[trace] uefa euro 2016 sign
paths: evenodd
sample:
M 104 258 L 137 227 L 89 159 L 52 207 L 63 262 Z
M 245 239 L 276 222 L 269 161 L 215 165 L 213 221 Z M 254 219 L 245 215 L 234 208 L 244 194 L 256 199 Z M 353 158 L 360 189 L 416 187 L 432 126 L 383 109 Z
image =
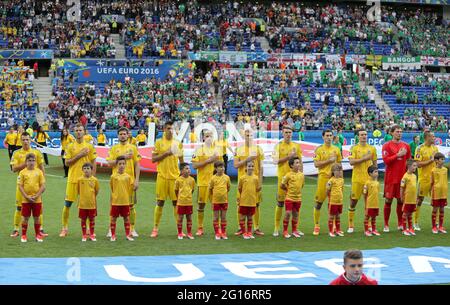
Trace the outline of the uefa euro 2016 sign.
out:
M 177 60 L 168 60 L 166 61 L 162 61 L 158 66 L 148 67 L 130 67 L 122 66 L 110 67 L 87 66 L 78 70 L 78 82 L 108 82 L 113 79 L 123 81 L 126 77 L 130 77 L 136 80 L 142 80 L 148 78 L 164 79 L 170 77 L 174 77 L 185 72 L 185 67 L 183 63 Z

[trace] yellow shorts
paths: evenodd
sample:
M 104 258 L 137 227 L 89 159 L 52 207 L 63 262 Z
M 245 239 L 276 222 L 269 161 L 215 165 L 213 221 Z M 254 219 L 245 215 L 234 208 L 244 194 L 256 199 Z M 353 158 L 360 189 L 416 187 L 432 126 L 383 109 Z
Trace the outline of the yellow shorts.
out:
M 326 186 L 327 183 L 329 179 L 328 177 L 320 176 L 319 177 L 317 183 L 317 188 L 315 196 L 315 201 L 321 203 L 323 203 L 327 197 Z
M 363 194 L 364 184 L 362 183 L 356 182 L 352 182 L 351 191 L 351 199 L 354 200 L 359 200 L 362 194 Z
M 16 187 L 16 202 L 15 202 L 17 207 L 21 207 L 22 205 L 22 195 L 20 191 L 18 184 Z
M 207 203 L 208 201 L 209 195 L 208 191 L 208 186 L 198 186 L 197 201 L 199 203 Z
M 278 202 L 282 202 L 284 203 L 286 195 L 286 191 L 281 188 L 281 179 L 278 179 L 278 185 L 277 196 L 277 200 Z
M 175 192 L 175 179 L 167 179 L 163 178 L 158 175 L 157 177 L 156 184 L 156 199 L 159 200 L 164 201 L 169 197 L 172 201 L 176 201 L 177 199 Z
M 431 181 L 423 180 L 419 180 L 418 185 L 419 183 L 419 197 L 430 197 L 431 193 Z
M 75 202 L 77 198 L 77 183 L 75 183 L 67 182 L 66 190 L 66 194 L 65 199 L 66 201 Z

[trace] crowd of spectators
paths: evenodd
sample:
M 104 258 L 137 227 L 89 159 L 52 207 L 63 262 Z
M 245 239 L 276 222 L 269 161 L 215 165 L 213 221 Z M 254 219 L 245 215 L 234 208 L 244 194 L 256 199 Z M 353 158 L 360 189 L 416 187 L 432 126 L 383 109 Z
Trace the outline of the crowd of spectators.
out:
M 450 104 L 450 76 L 444 74 L 422 73 L 411 73 L 399 71 L 395 73 L 381 73 L 379 82 L 383 94 L 392 94 L 396 95 L 397 103 L 409 104 L 411 103 L 416 104 L 420 103 L 431 104 Z M 420 101 L 415 89 L 424 89 L 426 90 Z
M 81 1 L 81 22 L 71 22 L 67 20 L 68 7 L 65 1 L 33 1 L 14 0 L 0 2 L 0 31 L 2 35 L 0 40 L 6 47 L 16 49 L 54 49 L 58 56 L 71 57 L 115 57 L 115 43 L 110 36 L 112 32 L 121 34 L 125 46 L 130 49 L 129 56 L 142 57 L 186 57 L 188 51 L 211 50 L 251 51 L 261 50 L 256 37 L 265 36 L 268 40 L 272 52 L 380 54 L 387 55 L 413 55 L 448 56 L 449 26 L 442 24 L 442 17 L 436 13 L 410 7 L 391 6 L 386 4 L 381 6 L 380 22 L 367 19 L 368 6 L 364 4 L 349 4 L 264 2 L 258 3 L 233 1 L 217 2 L 193 1 L 117 1 L 93 0 Z
M 73 22 L 67 21 L 67 12 L 68 8 L 65 1 L 23 1 L 16 0 L 12 1 L 2 1 L 0 4 L 0 31 L 2 47 L 10 49 L 53 49 L 55 52 L 55 57 L 70 57 L 74 58 L 85 57 L 96 57 L 115 58 L 115 45 L 110 36 L 111 31 L 109 23 L 103 20 L 97 15 L 92 16 L 86 5 L 83 1 L 82 12 L 84 12 L 82 21 Z

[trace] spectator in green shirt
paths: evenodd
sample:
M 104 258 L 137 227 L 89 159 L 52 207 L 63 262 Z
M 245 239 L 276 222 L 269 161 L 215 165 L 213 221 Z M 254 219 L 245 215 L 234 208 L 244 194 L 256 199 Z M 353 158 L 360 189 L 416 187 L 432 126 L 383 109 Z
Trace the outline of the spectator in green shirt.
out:
M 299 139 L 300 141 L 304 141 L 305 135 L 304 137 L 304 132 L 305 128 L 306 127 L 302 126 L 299 132 Z
M 420 144 L 420 135 L 416 135 L 413 137 L 413 141 L 409 143 L 410 148 L 411 152 L 411 154 L 414 158 L 416 149 Z
M 385 143 L 391 140 L 392 140 L 393 137 L 391 133 L 392 131 L 391 132 L 391 127 L 388 127 L 386 130 L 386 134 L 384 138 L 384 141 Z
M 335 135 L 333 138 L 333 140 L 332 145 L 333 145 L 339 148 L 341 155 L 342 158 L 342 144 L 340 143 L 339 136 Z

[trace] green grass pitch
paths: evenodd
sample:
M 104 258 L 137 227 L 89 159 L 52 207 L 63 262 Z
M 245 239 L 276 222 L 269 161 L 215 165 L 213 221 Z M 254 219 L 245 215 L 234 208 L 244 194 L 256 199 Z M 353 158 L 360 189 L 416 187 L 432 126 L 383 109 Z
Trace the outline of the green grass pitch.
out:
M 316 186 L 315 177 L 307 177 L 302 199 L 300 230 L 305 231 L 305 236 L 299 239 L 292 238 L 287 240 L 280 236 L 276 238 L 271 235 L 274 224 L 274 212 L 276 189 L 276 178 L 265 178 L 263 188 L 263 199 L 261 217 L 261 228 L 267 235 L 251 240 L 246 240 L 231 235 L 237 230 L 235 201 L 236 189 L 236 181 L 232 180 L 232 188 L 229 195 L 230 203 L 227 218 L 228 224 L 229 240 L 214 241 L 211 207 L 208 203 L 205 215 L 205 235 L 194 240 L 177 240 L 171 202 L 167 201 L 165 205 L 160 228 L 160 236 L 155 239 L 149 237 L 153 224 L 153 212 L 155 204 L 155 175 L 143 173 L 138 193 L 137 220 L 136 230 L 141 235 L 133 242 L 126 241 L 124 237 L 123 221 L 119 218 L 117 230 L 118 240 L 112 244 L 106 236 L 109 219 L 109 181 L 110 169 L 101 168 L 97 176 L 100 181 L 100 193 L 98 197 L 98 214 L 96 221 L 97 242 L 81 242 L 81 229 L 76 204 L 71 208 L 69 234 L 67 238 L 58 237 L 61 226 L 61 217 L 66 185 L 60 158 L 50 157 L 50 165 L 46 169 L 47 188 L 43 196 L 44 208 L 44 227 L 49 235 L 42 244 L 33 242 L 34 228 L 30 226 L 28 243 L 22 244 L 19 239 L 9 237 L 12 228 L 15 194 L 15 184 L 17 175 L 9 171 L 7 150 L 0 150 L 0 170 L 0 243 L 2 247 L 0 257 L 61 257 L 120 256 L 141 256 L 197 254 L 242 253 L 271 252 L 344 250 L 349 248 L 372 249 L 399 247 L 413 248 L 417 247 L 450 246 L 450 235 L 431 234 L 431 209 L 428 197 L 421 211 L 421 222 L 422 230 L 414 237 L 403 236 L 396 229 L 397 222 L 394 203 L 391 215 L 391 233 L 384 233 L 379 237 L 364 237 L 363 232 L 363 200 L 358 203 L 355 219 L 355 233 L 333 238 L 328 237 L 326 202 L 322 208 L 321 219 L 321 235 L 312 236 L 313 224 L 313 202 Z M 350 177 L 348 172 L 345 176 L 346 185 L 344 196 L 345 200 L 342 221 L 343 231 L 347 230 L 347 208 L 349 203 Z M 380 215 L 377 220 L 377 228 L 382 232 L 383 218 L 383 202 L 380 194 Z M 445 223 L 450 230 L 450 215 L 446 215 Z M 193 231 L 197 229 L 195 213 L 193 219 Z

